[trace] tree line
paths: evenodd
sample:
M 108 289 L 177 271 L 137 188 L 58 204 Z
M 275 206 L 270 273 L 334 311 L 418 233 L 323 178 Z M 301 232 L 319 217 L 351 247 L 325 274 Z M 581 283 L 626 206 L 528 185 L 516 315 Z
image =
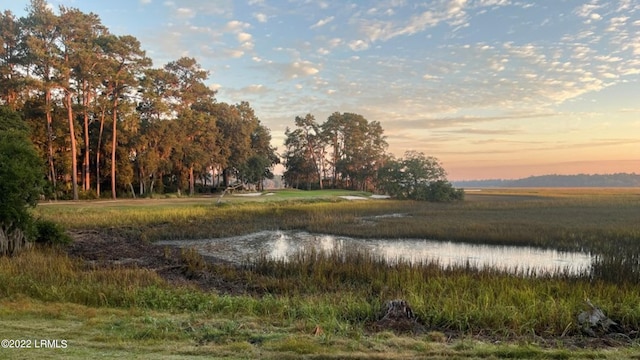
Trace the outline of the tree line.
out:
M 112 34 L 97 15 L 61 5 L 56 13 L 42 0 L 31 0 L 24 17 L 17 18 L 8 10 L 0 15 L 0 104 L 21 117 L 29 129 L 30 138 L 46 168 L 45 194 L 52 199 L 105 197 L 108 188 L 112 198 L 125 194 L 129 196 L 147 196 L 157 193 L 185 191 L 193 195 L 198 185 L 212 186 L 216 175 L 216 186 L 229 186 L 232 180 L 260 185 L 264 179 L 274 177 L 271 168 L 282 160 L 271 144 L 271 131 L 260 121 L 249 103 L 229 104 L 215 100 L 216 92 L 205 85 L 210 75 L 193 58 L 183 57 L 156 68 L 134 36 Z M 336 112 L 320 125 L 311 114 L 295 118 L 294 127 L 286 130 L 285 150 L 282 156 L 285 168 L 283 177 L 287 186 L 299 188 L 345 188 L 382 192 L 401 198 L 432 199 L 434 194 L 446 193 L 440 199 L 460 197 L 446 180 L 446 174 L 437 159 L 409 151 L 402 160 L 387 154 L 388 145 L 381 124 L 357 114 Z
M 209 75 L 193 58 L 183 57 L 156 69 L 136 38 L 129 35 L 120 36 L 110 33 L 97 15 L 61 5 L 55 14 L 43 0 L 31 0 L 24 17 L 16 18 L 9 10 L 0 14 L 0 103 L 19 114 L 30 128 L 30 137 L 46 164 L 47 194 L 54 198 L 100 197 L 106 188 L 110 188 L 112 198 L 116 198 L 119 193 L 146 195 L 157 192 L 186 190 L 193 195 L 197 183 L 211 184 L 213 172 L 220 174 L 222 184 L 228 185 L 231 178 L 256 183 L 272 175 L 270 169 L 280 160 L 271 144 L 271 132 L 258 118 L 249 103 L 229 104 L 215 101 L 216 92 L 205 85 Z
M 458 181 L 454 183 L 458 186 L 471 187 L 640 187 L 640 175 L 633 173 L 616 173 L 612 174 L 585 174 L 563 175 L 553 174 L 549 175 L 535 176 L 512 180 L 498 179 L 476 180 Z

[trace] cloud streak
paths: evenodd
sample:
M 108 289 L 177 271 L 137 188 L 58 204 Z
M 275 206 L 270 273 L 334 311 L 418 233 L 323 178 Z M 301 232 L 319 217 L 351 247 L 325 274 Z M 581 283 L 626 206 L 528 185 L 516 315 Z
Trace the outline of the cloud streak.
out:
M 322 19 L 317 22 L 310 27 L 312 29 L 314 29 L 322 27 L 333 21 L 335 18 L 335 16 L 329 16 L 329 17 Z

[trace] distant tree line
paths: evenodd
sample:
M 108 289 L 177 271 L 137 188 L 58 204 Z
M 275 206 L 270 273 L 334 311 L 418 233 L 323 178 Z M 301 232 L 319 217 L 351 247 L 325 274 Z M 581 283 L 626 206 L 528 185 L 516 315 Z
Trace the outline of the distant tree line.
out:
M 31 0 L 25 17 L 17 18 L 8 10 L 0 14 L 0 104 L 17 113 L 31 130 L 29 135 L 46 167 L 47 195 L 54 198 L 100 197 L 106 188 L 114 199 L 119 194 L 146 196 L 155 192 L 186 191 L 193 195 L 197 184 L 212 184 L 212 174 L 219 174 L 222 185 L 228 185 L 231 178 L 250 183 L 260 184 L 262 180 L 272 176 L 270 169 L 280 160 L 271 144 L 270 130 L 260 122 L 249 103 L 229 104 L 216 102 L 214 91 L 204 85 L 209 75 L 193 58 L 183 57 L 155 69 L 135 36 L 115 36 L 103 25 L 97 15 L 62 6 L 56 15 L 43 0 Z
M 640 175 L 633 173 L 616 173 L 614 174 L 586 174 L 564 175 L 553 175 L 533 176 L 521 179 L 511 180 L 496 179 L 460 181 L 454 182 L 455 186 L 468 187 L 640 187 Z

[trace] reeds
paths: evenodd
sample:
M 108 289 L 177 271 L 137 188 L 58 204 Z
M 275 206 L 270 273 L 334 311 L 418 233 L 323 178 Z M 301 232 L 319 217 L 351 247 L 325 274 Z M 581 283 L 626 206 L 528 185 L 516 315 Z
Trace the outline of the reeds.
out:
M 352 337 L 356 328 L 362 331 L 378 319 L 383 303 L 389 299 L 402 298 L 408 301 L 420 320 L 429 330 L 448 331 L 506 337 L 533 335 L 559 337 L 579 333 L 575 318 L 583 308 L 584 297 L 588 297 L 624 328 L 637 330 L 640 326 L 640 293 L 633 284 L 622 285 L 570 277 L 551 277 L 525 278 L 489 270 L 471 270 L 464 267 L 441 268 L 435 264 L 384 263 L 381 259 L 363 253 L 343 254 L 303 253 L 288 262 L 258 259 L 241 267 L 210 266 L 206 271 L 223 281 L 239 281 L 246 284 L 247 295 L 228 295 L 203 292 L 194 288 L 169 286 L 154 273 L 144 269 L 128 268 L 102 269 L 87 267 L 57 251 L 34 250 L 15 257 L 0 259 L 0 298 L 23 296 L 50 302 L 68 302 L 91 306 L 121 307 L 230 316 L 247 316 L 276 321 L 282 326 L 301 324 L 310 331 L 315 325 L 321 325 L 325 332 Z
M 248 266 L 253 281 L 260 284 L 268 293 L 300 297 L 326 296 L 330 298 L 349 299 L 348 305 L 335 306 L 350 322 L 363 323 L 374 321 L 382 304 L 388 299 L 403 298 L 411 304 L 414 311 L 427 325 L 434 329 L 478 333 L 489 333 L 504 336 L 519 336 L 527 334 L 554 336 L 576 332 L 575 317 L 582 309 L 585 295 L 599 299 L 602 303 L 613 304 L 616 300 L 610 297 L 617 285 L 567 275 L 556 277 L 551 275 L 534 278 L 526 278 L 493 270 L 475 270 L 464 266 L 444 268 L 435 263 L 419 264 L 401 263 L 385 264 L 383 260 L 363 253 L 343 254 L 310 252 L 293 257 L 287 262 L 260 258 Z M 618 295 L 626 301 L 640 300 L 640 295 L 633 286 L 618 287 Z M 639 319 L 636 315 L 627 314 L 625 326 L 635 327 Z
M 138 288 L 162 284 L 162 279 L 155 273 L 146 269 L 124 268 L 95 268 L 87 267 L 77 260 L 73 260 L 58 250 L 52 249 L 38 249 L 27 251 L 13 258 L 0 257 L 0 297 L 11 297 L 19 294 L 41 300 L 57 302 L 71 302 L 94 306 L 127 306 L 135 304 L 135 294 Z
M 637 287 L 638 277 L 621 270 L 620 264 L 632 264 L 636 270 L 639 250 L 633 245 L 640 242 L 639 203 L 637 196 L 617 194 L 595 196 L 564 194 L 551 196 L 545 193 L 514 199 L 495 198 L 450 204 L 436 204 L 392 200 L 351 202 L 332 199 L 288 200 L 215 204 L 212 199 L 177 203 L 151 202 L 122 206 L 96 206 L 89 204 L 56 204 L 37 208 L 38 215 L 61 222 L 71 229 L 114 228 L 130 232 L 133 240 L 190 239 L 229 236 L 270 229 L 293 229 L 366 238 L 424 238 L 483 243 L 539 246 L 564 250 L 584 250 L 600 254 L 614 254 L 613 249 L 632 254 L 617 262 L 604 257 L 592 274 L 527 277 L 465 267 L 442 268 L 437 264 L 389 263 L 365 253 L 301 253 L 287 262 L 257 258 L 238 268 L 203 264 L 193 252 L 183 252 L 183 259 L 194 271 L 207 271 L 222 281 L 245 284 L 246 295 L 228 295 L 202 292 L 192 288 L 172 288 L 152 272 L 142 269 L 93 269 L 57 253 L 28 252 L 15 258 L 0 258 L 0 297 L 10 297 L 19 294 L 42 300 L 68 302 L 90 305 L 251 316 L 303 327 L 309 332 L 319 323 L 326 333 L 356 337 L 374 320 L 386 300 L 400 298 L 407 300 L 428 329 L 503 336 L 540 335 L 558 337 L 579 333 L 575 319 L 583 307 L 584 297 L 589 298 L 626 329 L 640 330 L 640 292 Z M 402 217 L 370 217 L 393 213 L 407 214 Z

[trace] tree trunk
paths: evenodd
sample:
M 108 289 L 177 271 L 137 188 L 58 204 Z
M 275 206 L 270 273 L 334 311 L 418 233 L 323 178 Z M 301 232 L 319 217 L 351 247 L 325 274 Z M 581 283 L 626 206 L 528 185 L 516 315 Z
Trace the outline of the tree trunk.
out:
M 98 140 L 96 154 L 96 189 L 97 197 L 100 198 L 100 190 L 101 192 L 100 185 L 101 181 L 100 176 L 100 164 L 101 146 L 104 128 L 105 118 L 106 115 L 104 109 L 101 114 L 100 123 L 100 127 Z
M 27 240 L 22 230 L 16 228 L 11 230 L 11 226 L 6 226 L 2 225 L 4 226 L 0 226 L 0 256 L 11 256 L 16 255 L 20 252 L 24 250 L 29 249 L 33 244 Z
M 145 187 L 145 180 L 143 171 L 140 168 L 138 172 L 139 180 L 139 195 L 142 196 L 144 195 Z
M 320 179 L 319 184 L 320 182 L 320 188 L 322 191 L 324 184 L 323 186 L 323 181 L 324 177 L 326 174 L 324 158 L 325 157 L 324 150 L 322 150 L 322 152 L 320 156 L 320 169 L 318 169 L 318 175 Z
M 117 97 L 113 104 L 113 116 L 112 139 L 111 164 L 111 183 L 112 199 L 117 199 L 116 190 L 116 161 L 117 139 L 117 106 L 118 104 Z M 115 93 L 114 96 L 117 96 Z
M 54 200 L 57 200 L 57 175 L 55 170 L 52 139 L 53 137 L 52 123 L 51 104 L 51 92 L 48 88 L 45 93 L 45 100 L 47 127 L 47 135 L 48 157 L 50 175 L 50 179 L 53 187 L 53 192 Z
M 154 176 L 154 180 L 157 180 L 158 186 L 157 185 L 159 193 L 163 193 L 165 192 L 163 180 L 164 174 L 162 171 L 158 173 L 158 177 L 156 179 Z M 153 193 L 153 188 L 152 191 Z
M 89 120 L 88 119 L 88 114 L 85 110 L 84 117 L 84 140 L 85 144 L 84 148 L 83 165 L 82 164 L 83 172 L 83 190 L 87 191 L 91 189 L 90 178 L 90 162 L 89 143 L 88 124 Z
M 194 196 L 195 190 L 195 189 L 194 169 L 192 165 L 189 169 L 189 188 L 190 196 Z
M 84 134 L 84 149 L 83 170 L 84 180 L 83 182 L 84 186 L 84 190 L 87 191 L 91 189 L 90 176 L 90 151 L 89 128 L 89 120 L 88 107 L 91 100 L 91 95 L 87 89 L 86 80 L 85 82 L 83 94 Z
M 70 137 L 71 145 L 71 172 L 72 182 L 73 196 L 73 200 L 78 200 L 79 196 L 78 195 L 77 167 L 77 148 L 76 143 L 74 121 L 73 117 L 72 100 L 71 94 L 69 90 L 66 90 L 65 99 L 69 124 Z
M 224 188 L 228 187 L 229 185 L 229 174 L 228 169 L 224 169 L 222 173 L 223 173 L 223 184 Z

